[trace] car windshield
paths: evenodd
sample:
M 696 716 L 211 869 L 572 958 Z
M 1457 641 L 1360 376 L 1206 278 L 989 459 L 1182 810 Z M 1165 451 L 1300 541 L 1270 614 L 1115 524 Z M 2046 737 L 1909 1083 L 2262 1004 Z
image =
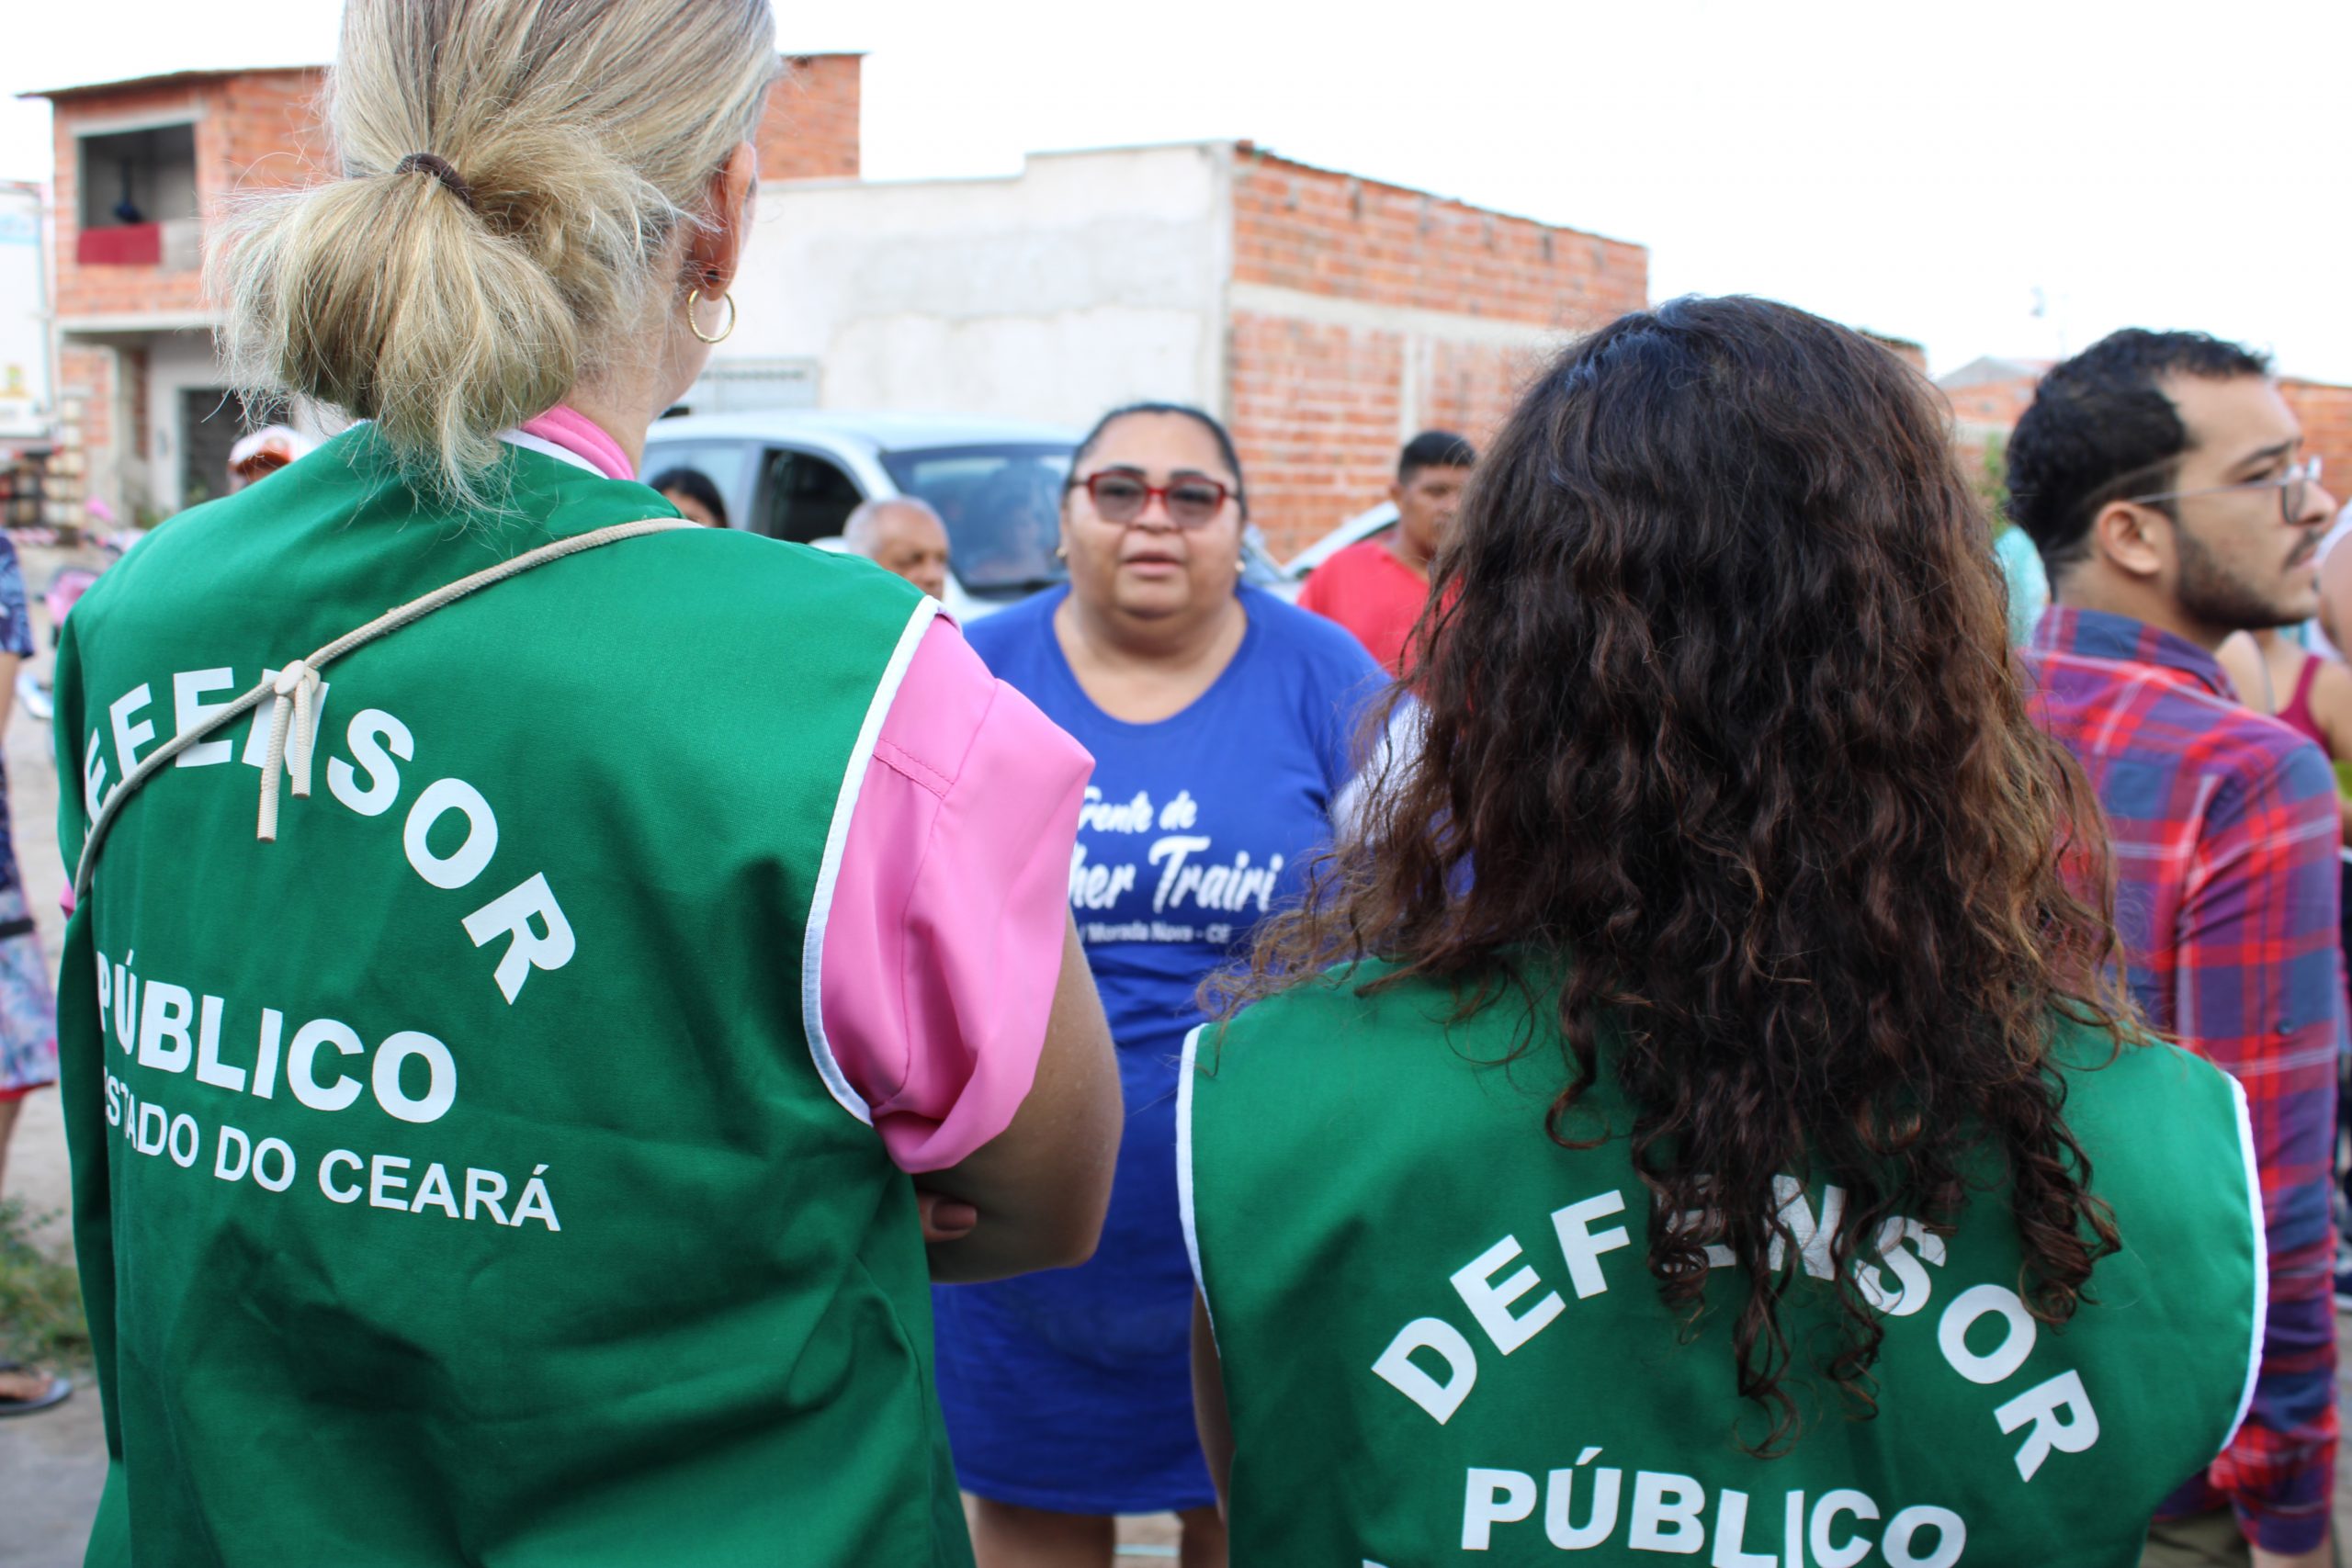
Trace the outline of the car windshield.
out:
M 1073 449 L 1069 443 L 1028 443 L 903 450 L 882 454 L 882 462 L 899 491 L 922 498 L 939 513 L 949 531 L 954 573 L 967 592 L 980 597 L 1001 598 L 1029 593 L 1062 580 L 1066 574 L 1055 553 L 1058 539 L 1060 500 Z

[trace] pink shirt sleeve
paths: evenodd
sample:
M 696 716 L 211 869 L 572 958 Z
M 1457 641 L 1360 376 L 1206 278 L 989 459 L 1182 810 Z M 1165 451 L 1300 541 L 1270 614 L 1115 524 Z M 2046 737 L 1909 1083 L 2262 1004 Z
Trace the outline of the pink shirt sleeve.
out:
M 883 723 L 853 815 L 838 873 L 820 968 L 820 1012 L 837 1065 L 864 1100 L 894 1163 L 912 1173 L 956 1165 L 1007 1127 L 1033 1083 L 1063 952 L 1069 860 L 1091 757 L 1021 694 L 996 679 L 944 617 L 926 630 Z

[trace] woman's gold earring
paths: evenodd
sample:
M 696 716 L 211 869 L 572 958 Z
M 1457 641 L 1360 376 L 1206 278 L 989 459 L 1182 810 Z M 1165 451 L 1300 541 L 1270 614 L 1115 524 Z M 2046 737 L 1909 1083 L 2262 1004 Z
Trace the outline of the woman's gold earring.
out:
M 699 288 L 690 290 L 686 303 L 686 314 L 690 330 L 698 340 L 707 344 L 714 344 L 723 342 L 730 335 L 736 325 L 737 313 L 730 291 L 722 294 L 722 299 L 728 309 L 725 327 L 714 335 L 704 333 L 695 318 L 695 308 L 701 294 Z
M 1068 558 L 1067 545 L 1057 545 L 1054 551 L 1054 556 L 1057 560 L 1067 561 Z

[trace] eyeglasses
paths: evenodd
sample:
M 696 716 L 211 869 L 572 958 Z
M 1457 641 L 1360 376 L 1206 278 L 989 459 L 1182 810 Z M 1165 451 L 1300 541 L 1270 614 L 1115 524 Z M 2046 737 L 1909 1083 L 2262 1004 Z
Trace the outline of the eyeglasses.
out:
M 2308 487 L 2320 481 L 2323 459 L 2315 455 L 2287 468 L 2277 478 L 2219 487 L 2149 494 L 2124 498 L 2131 503 L 2143 504 L 2249 490 L 2275 488 L 2280 491 L 2281 520 L 2291 525 L 2301 517 Z
M 1115 470 L 1104 470 L 1073 482 L 1070 488 L 1085 490 L 1098 516 L 1110 525 L 1124 525 L 1139 518 L 1154 497 L 1162 500 L 1170 522 L 1178 528 L 1199 528 L 1215 521 L 1234 491 L 1220 481 L 1198 476 L 1181 477 L 1163 486 L 1151 486 L 1137 475 Z

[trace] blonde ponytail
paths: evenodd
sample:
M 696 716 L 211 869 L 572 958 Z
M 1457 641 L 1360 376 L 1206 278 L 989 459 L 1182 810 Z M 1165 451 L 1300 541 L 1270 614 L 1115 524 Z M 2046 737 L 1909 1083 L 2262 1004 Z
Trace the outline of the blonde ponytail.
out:
M 346 177 L 250 202 L 232 216 L 215 256 L 215 286 L 228 301 L 227 358 L 243 385 L 311 399 L 376 423 L 384 440 L 420 480 L 461 504 L 483 503 L 477 481 L 498 456 L 495 434 L 551 407 L 582 378 L 605 367 L 653 313 L 674 309 L 684 288 L 657 266 L 678 228 L 705 220 L 710 178 L 755 128 L 776 67 L 767 0 L 349 0 L 331 93 L 331 125 Z

